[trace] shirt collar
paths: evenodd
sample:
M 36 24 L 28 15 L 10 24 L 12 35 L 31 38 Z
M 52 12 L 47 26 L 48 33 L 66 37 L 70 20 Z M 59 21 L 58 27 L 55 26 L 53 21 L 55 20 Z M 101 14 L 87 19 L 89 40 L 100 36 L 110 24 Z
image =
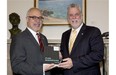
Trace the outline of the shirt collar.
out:
M 75 30 L 76 30 L 78 33 L 83 25 L 83 23 L 81 23 L 81 24 L 77 29 L 73 29 L 72 27 L 72 31 Z
M 31 32 L 33 36 L 35 36 L 37 35 L 35 34 L 40 32 L 36 32 L 31 29 L 32 28 L 27 27 L 27 29 Z

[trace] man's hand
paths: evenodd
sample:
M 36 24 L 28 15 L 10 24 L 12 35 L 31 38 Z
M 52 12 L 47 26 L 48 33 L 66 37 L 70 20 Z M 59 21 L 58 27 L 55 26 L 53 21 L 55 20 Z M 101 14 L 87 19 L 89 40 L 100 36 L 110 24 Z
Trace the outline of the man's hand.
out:
M 62 59 L 62 55 L 60 51 L 59 52 L 59 59 Z
M 49 70 L 57 66 L 54 65 L 56 64 L 43 64 L 43 70 L 44 72 Z
M 73 67 L 73 64 L 71 58 L 66 58 L 62 60 L 64 61 L 60 63 L 58 67 L 66 69 L 69 69 Z

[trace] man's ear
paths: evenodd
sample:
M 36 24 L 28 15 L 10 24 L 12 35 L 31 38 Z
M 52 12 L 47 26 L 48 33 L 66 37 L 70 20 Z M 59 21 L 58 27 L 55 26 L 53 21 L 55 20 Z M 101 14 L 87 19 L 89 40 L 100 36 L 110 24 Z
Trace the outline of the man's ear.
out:
M 26 17 L 26 21 L 28 22 L 28 17 Z

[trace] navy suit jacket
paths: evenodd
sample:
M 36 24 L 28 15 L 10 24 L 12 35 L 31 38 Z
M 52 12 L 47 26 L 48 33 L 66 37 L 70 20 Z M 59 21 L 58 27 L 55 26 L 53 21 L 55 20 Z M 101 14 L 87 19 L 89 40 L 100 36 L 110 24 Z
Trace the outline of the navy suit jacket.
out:
M 25 30 L 14 38 L 12 40 L 10 49 L 10 53 L 11 65 L 13 72 L 17 75 L 43 75 L 43 61 L 44 57 L 43 59 L 43 54 L 40 50 L 40 46 L 39 45 L 31 33 L 27 28 L 26 30 Z M 44 46 L 47 46 L 48 44 L 47 38 L 43 35 L 41 34 L 39 35 L 43 38 L 42 39 Z
M 78 35 L 77 36 L 72 49 L 72 51 L 69 55 L 68 47 L 70 34 L 71 34 L 71 29 L 70 29 L 62 34 L 61 47 L 61 52 L 63 56 L 63 58 L 67 58 L 67 57 L 71 58 L 73 63 L 73 67 L 70 69 L 65 69 L 64 71 L 64 75 L 100 75 L 100 69 L 99 62 L 103 59 L 104 49 L 103 39 L 102 39 L 100 30 L 98 28 L 90 26 L 86 26 L 84 23 L 82 27 L 80 30 Z

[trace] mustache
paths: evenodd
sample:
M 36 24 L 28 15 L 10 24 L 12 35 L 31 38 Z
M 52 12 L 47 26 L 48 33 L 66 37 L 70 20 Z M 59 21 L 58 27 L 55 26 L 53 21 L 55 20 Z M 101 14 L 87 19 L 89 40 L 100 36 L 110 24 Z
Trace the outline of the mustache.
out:
M 73 23 L 78 22 L 78 20 L 76 19 L 70 21 Z

